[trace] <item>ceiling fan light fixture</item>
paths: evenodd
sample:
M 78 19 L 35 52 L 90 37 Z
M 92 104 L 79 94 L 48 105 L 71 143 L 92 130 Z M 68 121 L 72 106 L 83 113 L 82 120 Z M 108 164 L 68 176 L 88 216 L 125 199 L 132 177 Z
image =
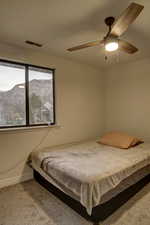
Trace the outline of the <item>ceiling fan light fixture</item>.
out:
M 110 52 L 115 51 L 117 50 L 119 46 L 117 41 L 111 41 L 105 44 L 105 50 Z

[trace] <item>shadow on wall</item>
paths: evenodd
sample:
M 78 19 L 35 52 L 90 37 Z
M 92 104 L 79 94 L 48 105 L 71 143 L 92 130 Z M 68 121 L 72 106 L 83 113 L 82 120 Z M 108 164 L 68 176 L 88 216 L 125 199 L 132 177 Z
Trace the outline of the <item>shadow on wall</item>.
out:
M 22 171 L 22 174 L 27 173 L 28 171 L 26 164 L 28 161 L 31 152 L 36 151 L 47 146 L 49 146 L 49 139 L 50 139 L 54 136 L 58 135 L 60 131 L 61 130 L 56 127 L 54 128 L 37 129 L 33 130 L 21 130 L 3 133 L 0 135 L 1 149 L 1 157 L 2 155 L 0 166 L 0 178 L 2 178 L 7 175 L 11 177 L 18 167 L 18 170 Z M 51 143 L 53 144 L 52 140 Z

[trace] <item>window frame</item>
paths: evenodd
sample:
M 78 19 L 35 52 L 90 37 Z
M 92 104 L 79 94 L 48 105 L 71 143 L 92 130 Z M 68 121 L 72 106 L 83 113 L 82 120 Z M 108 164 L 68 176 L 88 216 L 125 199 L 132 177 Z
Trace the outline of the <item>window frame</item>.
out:
M 56 114 L 55 109 L 56 111 L 55 104 L 55 69 L 53 68 L 46 67 L 30 64 L 24 63 L 8 60 L 0 59 L 0 62 L 23 66 L 25 69 L 25 123 L 27 124 L 23 125 L 7 126 L 0 126 L 0 131 L 1 129 L 22 128 L 29 128 L 36 127 L 51 126 L 56 125 Z M 51 123 L 44 123 L 34 124 L 30 124 L 29 117 L 29 69 L 27 68 L 32 67 L 39 69 L 48 70 L 52 72 L 52 78 L 53 96 L 53 122 Z

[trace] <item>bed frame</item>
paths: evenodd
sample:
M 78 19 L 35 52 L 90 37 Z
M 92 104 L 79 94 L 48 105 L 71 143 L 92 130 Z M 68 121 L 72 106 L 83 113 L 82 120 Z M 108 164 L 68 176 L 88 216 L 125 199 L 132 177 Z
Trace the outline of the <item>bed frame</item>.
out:
M 119 194 L 108 201 L 93 208 L 91 217 L 88 215 L 85 208 L 80 203 L 63 192 L 50 183 L 35 170 L 34 171 L 34 177 L 36 181 L 44 187 L 50 192 L 56 196 L 65 203 L 82 216 L 86 219 L 91 221 L 97 223 L 104 220 L 125 203 L 140 190 L 147 184 L 150 182 L 150 175 L 148 175 L 138 182 L 125 190 Z

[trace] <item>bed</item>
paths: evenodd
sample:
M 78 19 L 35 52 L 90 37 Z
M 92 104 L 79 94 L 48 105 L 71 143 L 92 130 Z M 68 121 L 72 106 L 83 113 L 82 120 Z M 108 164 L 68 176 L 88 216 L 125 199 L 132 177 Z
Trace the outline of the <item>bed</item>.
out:
M 100 144 L 95 141 L 88 141 L 71 145 L 66 145 L 53 148 L 47 148 L 41 151 L 35 152 L 31 154 L 32 162 L 32 166 L 34 169 L 35 178 L 46 187 L 61 198 L 61 195 L 71 203 L 75 204 L 78 209 L 77 211 L 83 211 L 85 212 L 80 214 L 86 214 L 86 217 L 94 219 L 92 218 L 101 219 L 106 213 L 105 211 L 112 212 L 112 204 L 116 209 L 116 205 L 120 205 L 123 201 L 123 197 L 125 202 L 132 194 L 139 190 L 142 185 L 150 181 L 150 143 L 144 143 L 132 148 L 125 150 Z M 105 209 L 103 213 L 98 210 L 98 207 Z M 93 216 L 97 210 L 99 216 Z M 135 191 L 131 190 L 134 186 Z M 141 183 L 138 181 L 144 181 Z

